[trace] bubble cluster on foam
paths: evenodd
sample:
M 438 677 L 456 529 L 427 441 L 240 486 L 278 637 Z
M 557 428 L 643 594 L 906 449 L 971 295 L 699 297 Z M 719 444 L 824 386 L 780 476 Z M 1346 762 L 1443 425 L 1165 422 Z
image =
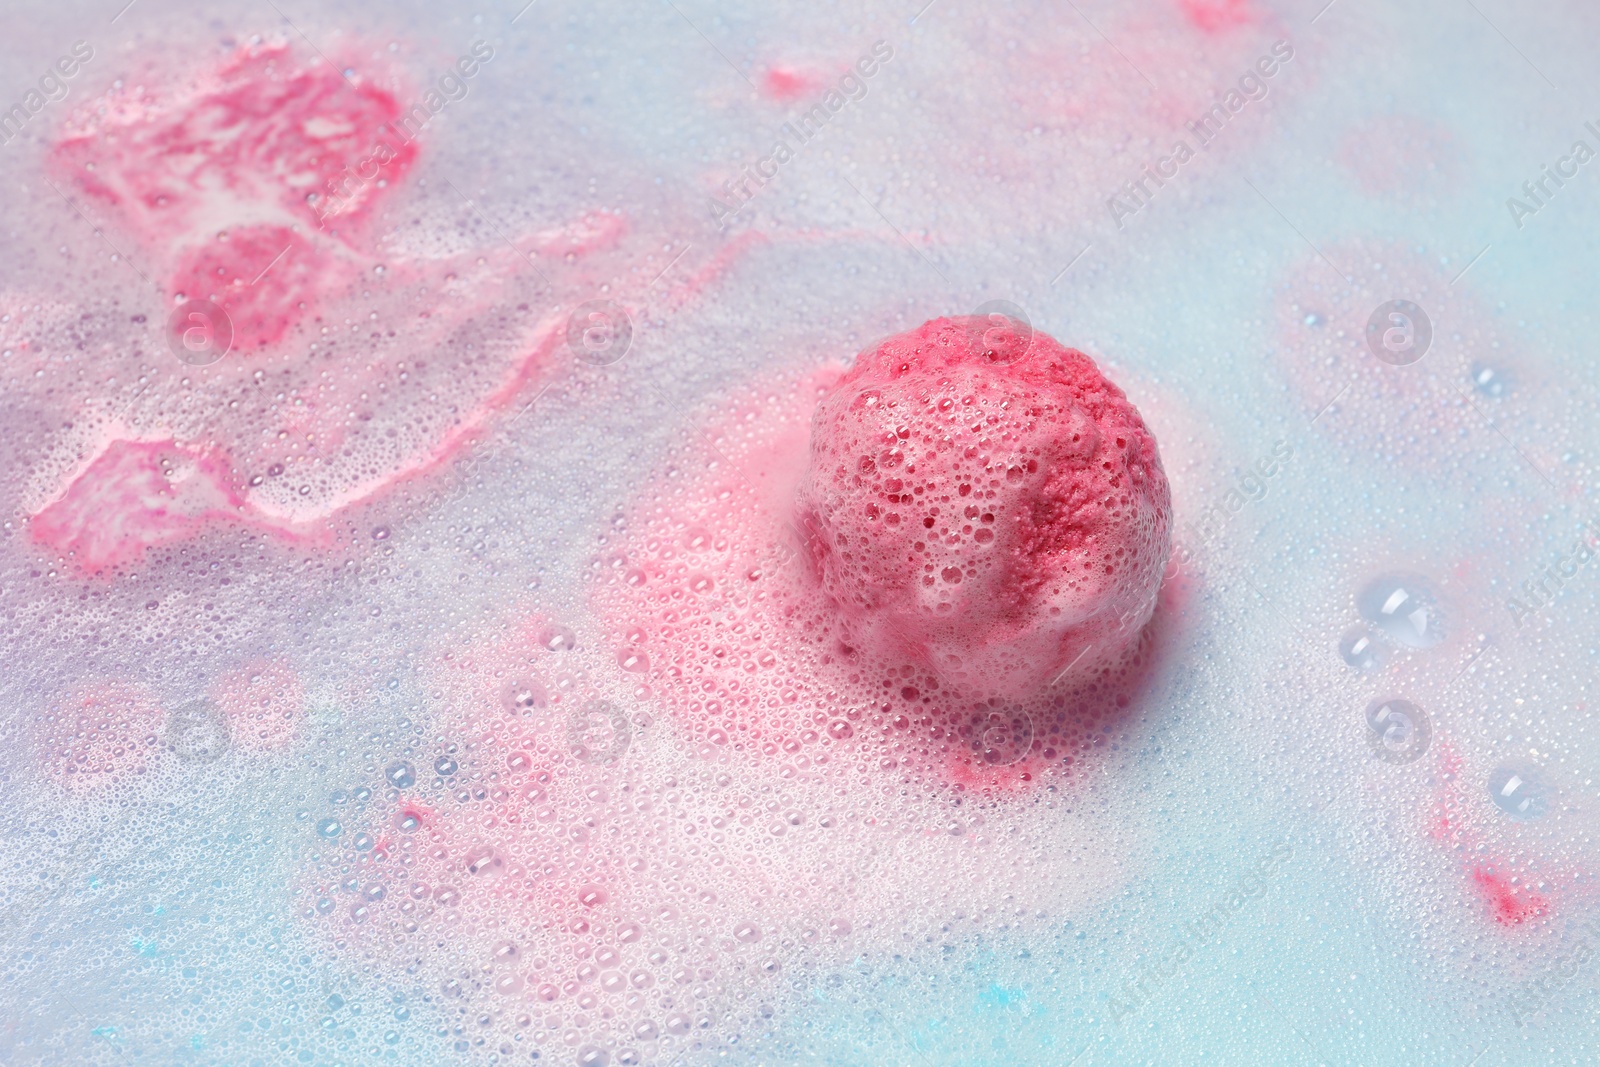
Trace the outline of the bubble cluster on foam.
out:
M 846 766 L 863 781 L 914 782 L 927 789 L 1027 791 L 1032 783 L 1074 773 L 1086 756 L 1118 743 L 1134 715 L 1141 671 L 1149 665 L 1148 596 L 1160 574 L 1159 542 L 1166 534 L 1161 500 L 1140 501 L 1149 511 L 1130 519 L 1129 540 L 1150 539 L 1153 567 L 1122 557 L 1136 578 L 1132 588 L 1112 582 L 1109 611 L 1092 621 L 1119 641 L 1104 658 L 1077 668 L 1057 689 L 1047 685 L 1065 663 L 1028 686 L 984 689 L 932 662 L 906 641 L 872 646 L 813 572 L 799 528 L 813 409 L 820 398 L 856 395 L 831 371 L 757 383 L 713 403 L 701 433 L 717 447 L 709 458 L 695 440 L 663 468 L 628 516 L 628 529 L 608 546 L 596 574 L 596 604 L 620 654 L 648 653 L 654 692 L 705 758 L 758 759 L 789 779 Z M 1113 629 L 1123 610 L 1137 617 L 1126 636 Z M 1124 534 L 1110 524 L 1094 531 L 1117 545 Z M 1165 484 L 1158 479 L 1137 489 L 1159 495 Z M 858 491 L 854 503 L 865 507 L 869 493 Z
M 1104 888 L 1099 875 L 1050 876 L 1031 855 L 1061 828 L 1005 819 L 1022 841 L 997 842 L 985 806 L 902 791 L 892 799 L 842 798 L 838 775 L 777 782 L 736 761 L 705 761 L 660 743 L 627 768 L 595 767 L 565 752 L 554 701 L 546 708 L 494 717 L 392 750 L 385 777 L 411 786 L 374 796 L 360 822 L 341 811 L 318 822 L 320 833 L 337 843 L 302 896 L 302 915 L 342 949 L 373 960 L 381 973 L 405 967 L 446 1021 L 512 1046 L 604 1051 L 616 1062 L 655 1062 L 760 1026 L 824 975 L 895 931 L 930 927 L 956 913 L 975 917 L 1020 894 L 1031 909 L 1065 907 Z M 936 867 L 948 875 L 940 889 L 907 894 L 907 876 Z M 1082 846 L 1078 858 L 1094 860 L 1096 848 Z M 394 831 L 367 828 L 388 819 Z M 539 674 L 554 670 L 541 656 Z
M 1169 547 L 1172 501 L 1153 438 L 1135 410 L 1087 357 L 1029 329 L 1026 338 L 1001 338 L 985 318 L 938 319 L 870 348 L 821 403 L 813 423 L 808 474 L 796 505 L 823 588 L 855 625 L 859 639 L 923 663 L 977 695 L 1023 696 L 1123 666 L 1155 608 Z

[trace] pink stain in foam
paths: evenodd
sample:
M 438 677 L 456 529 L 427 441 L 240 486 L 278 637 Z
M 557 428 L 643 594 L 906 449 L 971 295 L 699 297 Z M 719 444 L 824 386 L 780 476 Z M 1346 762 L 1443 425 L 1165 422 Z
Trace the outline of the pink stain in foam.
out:
M 295 353 L 269 427 L 248 426 L 238 410 L 204 430 L 210 443 L 202 449 L 169 442 L 165 446 L 182 476 L 171 479 L 154 453 L 163 430 L 108 430 L 86 463 L 35 517 L 34 536 L 93 573 L 138 559 L 146 548 L 192 536 L 218 520 L 243 521 L 303 540 L 307 526 L 437 468 L 479 439 L 547 363 L 560 344 L 565 316 L 551 312 L 518 329 L 521 347 L 495 368 L 480 358 L 466 402 L 437 418 L 437 404 L 408 422 L 404 416 L 438 389 L 462 387 L 443 360 L 427 359 L 465 325 L 525 298 L 514 284 L 530 272 L 528 257 L 572 264 L 618 246 L 629 228 L 623 216 L 601 211 L 515 240 L 516 249 L 464 254 L 439 262 L 377 259 L 362 249 L 362 224 L 409 171 L 419 149 L 392 126 L 400 111 L 395 95 L 358 77 L 348 81 L 325 62 L 278 43 L 241 49 L 184 84 L 115 91 L 76 114 L 52 152 L 52 163 L 93 200 L 114 210 L 168 272 L 168 293 L 211 298 L 224 306 L 233 322 L 237 353 L 201 373 L 203 383 L 250 378 L 252 352 L 287 343 L 308 318 L 354 297 L 354 283 L 397 297 L 409 290 L 428 294 L 418 314 L 393 324 L 385 358 L 343 362 L 336 374 L 315 373 L 320 354 Z M 386 453 L 349 466 L 309 495 L 261 479 L 264 472 L 285 467 L 285 437 L 301 443 L 326 471 L 363 440 Z M 394 424 L 433 427 L 415 447 L 394 447 L 378 433 Z M 709 279 L 664 292 L 669 303 L 687 300 Z
M 417 155 L 416 145 L 390 125 L 402 112 L 395 95 L 364 80 L 343 77 L 321 58 L 302 59 L 281 43 L 244 47 L 191 82 L 157 96 L 142 88 L 113 91 L 93 109 L 80 109 L 52 151 L 52 161 L 89 196 L 115 209 L 149 246 L 172 249 L 167 292 L 216 300 L 233 318 L 236 347 L 248 351 L 275 343 L 353 272 L 339 263 L 338 246 L 349 243 L 349 232 L 409 170 Z M 332 239 L 315 233 L 330 217 L 342 223 Z M 320 217 L 316 206 L 338 201 Z
M 799 99 L 822 85 L 822 79 L 813 73 L 788 66 L 776 65 L 768 69 L 762 80 L 762 87 L 769 97 L 782 102 L 787 102 Z
M 1480 846 L 1485 838 L 1482 829 L 1468 815 L 1467 801 L 1460 786 L 1465 761 L 1455 746 L 1441 738 L 1437 743 L 1437 779 L 1428 827 L 1429 835 L 1444 844 L 1462 858 L 1464 872 L 1490 918 L 1498 926 L 1509 929 L 1515 928 L 1533 919 L 1551 915 L 1555 909 L 1550 898 L 1511 878 L 1517 868 L 1509 862 L 1486 856 Z
M 114 90 L 96 108 L 79 110 L 53 154 L 87 193 L 122 210 L 148 236 L 212 226 L 243 206 L 309 225 L 318 222 L 312 199 L 374 151 L 382 138 L 400 140 L 389 126 L 402 112 L 393 94 L 359 78 L 346 79 L 319 57 L 301 57 L 282 42 L 242 47 L 192 81 L 158 97 L 143 87 Z M 348 198 L 343 217 L 362 216 L 385 190 L 408 171 L 417 154 L 414 144 L 391 145 L 394 158 L 373 165 L 373 176 Z
M 321 293 L 348 281 L 348 271 L 319 244 L 281 225 L 237 226 L 225 238 L 185 248 L 168 287 L 173 293 L 209 299 L 223 307 L 233 325 L 235 344 L 243 351 L 266 348 L 284 338 Z
M 1487 867 L 1475 867 L 1471 872 L 1471 878 L 1495 921 L 1501 926 L 1514 927 L 1530 919 L 1548 914 L 1550 909 L 1548 900 L 1541 895 L 1517 888 L 1504 876 Z
M 926 643 L 875 648 L 847 622 L 851 612 L 830 600 L 802 560 L 805 537 L 797 503 L 805 473 L 813 410 L 839 383 L 840 370 L 829 367 L 793 380 L 762 382 L 723 400 L 687 439 L 676 477 L 653 478 L 650 494 L 631 510 L 627 534 L 600 562 L 594 600 L 622 658 L 643 653 L 650 665 L 643 674 L 705 757 L 731 751 L 775 763 L 779 775 L 804 777 L 836 758 L 871 764 L 886 773 L 927 773 L 944 782 L 1004 790 L 1022 788 L 1049 767 L 1056 774 L 1110 740 L 1143 691 L 1164 629 L 1142 625 L 1150 606 L 1136 594 L 1128 600 L 1134 642 L 1109 658 L 1059 664 L 1067 678 L 1055 688 L 1047 675 L 1029 693 L 991 699 L 980 677 L 957 680 L 928 659 Z M 960 492 L 955 482 L 935 487 L 930 500 Z M 1009 529 L 995 551 L 1012 552 Z M 898 463 L 885 476 L 912 478 Z M 911 425 L 925 418 L 906 406 Z M 1116 451 L 1115 435 L 1107 432 L 1105 447 Z M 1163 619 L 1177 602 L 1164 598 Z M 907 508 L 916 490 L 903 486 Z M 1126 551 L 1117 563 L 1135 569 Z
M 82 569 L 93 574 L 137 560 L 148 548 L 191 537 L 202 529 L 222 521 L 259 523 L 263 520 L 236 492 L 226 464 L 214 455 L 167 440 L 149 442 L 117 438 L 112 440 L 71 479 L 62 492 L 32 516 L 30 527 L 34 540 L 73 560 Z M 308 539 L 310 535 L 273 526 L 287 536 Z
M 1209 33 L 1217 33 L 1253 23 L 1257 19 L 1250 7 L 1249 0 L 1178 0 L 1179 5 L 1186 17 L 1197 27 Z

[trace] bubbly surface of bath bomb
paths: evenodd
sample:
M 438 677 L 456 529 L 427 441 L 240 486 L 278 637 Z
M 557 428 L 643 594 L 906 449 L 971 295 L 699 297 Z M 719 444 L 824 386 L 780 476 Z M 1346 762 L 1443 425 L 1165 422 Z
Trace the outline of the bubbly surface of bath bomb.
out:
M 799 514 L 815 574 L 868 650 L 921 661 L 952 682 L 976 692 L 1021 697 L 1053 684 L 1087 681 L 1125 662 L 1154 608 L 1170 546 L 1171 498 L 1154 439 L 1134 407 L 1086 355 L 1007 319 L 960 317 L 933 320 L 867 350 L 817 407 L 812 426 L 809 467 L 799 492 Z

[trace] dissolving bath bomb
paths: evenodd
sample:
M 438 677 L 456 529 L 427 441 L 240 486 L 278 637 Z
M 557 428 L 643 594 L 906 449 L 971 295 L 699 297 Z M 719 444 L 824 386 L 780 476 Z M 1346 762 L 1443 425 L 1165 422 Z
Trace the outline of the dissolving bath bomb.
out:
M 1007 318 L 937 318 L 866 351 L 822 400 L 813 418 L 808 469 L 798 492 L 798 514 L 815 578 L 843 616 L 853 640 L 874 657 L 921 663 L 961 690 L 1010 698 L 1033 696 L 1053 685 L 1088 683 L 1127 664 L 1154 609 L 1170 546 L 1171 496 L 1154 439 L 1135 408 L 1089 357 Z

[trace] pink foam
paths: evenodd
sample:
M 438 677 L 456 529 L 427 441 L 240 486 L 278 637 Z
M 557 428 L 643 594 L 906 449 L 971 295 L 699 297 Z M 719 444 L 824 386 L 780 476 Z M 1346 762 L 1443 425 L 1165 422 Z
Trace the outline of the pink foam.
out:
M 207 299 L 225 309 L 233 326 L 233 348 L 244 356 L 279 342 L 330 292 L 345 288 L 357 272 L 346 258 L 334 255 L 324 242 L 312 241 L 279 224 L 237 227 L 221 238 L 183 248 L 169 284 L 174 297 Z
M 145 441 L 113 437 L 67 484 L 57 496 L 33 515 L 30 529 L 35 540 L 71 560 L 85 572 L 96 573 L 138 560 L 149 548 L 188 538 L 202 529 L 222 521 L 262 522 L 237 492 L 225 462 L 213 454 L 168 440 Z M 298 539 L 309 539 L 310 533 L 266 523 L 279 533 Z
M 1257 17 L 1251 9 L 1249 0 L 1177 0 L 1185 16 L 1197 27 L 1209 33 L 1217 33 L 1254 23 Z
M 1494 921 L 1503 927 L 1514 927 L 1530 920 L 1547 914 L 1550 910 L 1550 903 L 1544 895 L 1513 884 L 1510 879 L 1488 866 L 1477 866 L 1471 870 L 1471 881 L 1479 891 Z
M 337 250 L 412 166 L 418 146 L 393 125 L 402 109 L 395 95 L 362 79 L 344 77 L 320 56 L 301 56 L 282 42 L 242 47 L 188 81 L 155 88 L 116 89 L 76 113 L 51 151 L 51 164 L 93 199 L 111 208 L 166 265 L 168 293 L 218 302 L 233 319 L 236 348 L 248 352 L 273 344 L 351 279 L 352 267 L 341 264 Z M 335 239 L 316 233 L 336 218 Z
M 360 218 L 411 168 L 417 149 L 390 126 L 402 113 L 397 96 L 357 75 L 347 79 L 320 56 L 299 53 L 281 41 L 243 47 L 184 82 L 116 89 L 75 113 L 52 152 L 53 162 L 89 195 L 118 209 L 148 240 L 159 241 L 183 231 L 213 232 L 243 219 L 269 217 L 314 228 L 320 222 L 315 205 L 344 174 L 361 169 L 362 182 L 351 189 L 338 213 L 345 220 Z M 363 166 L 381 143 L 388 143 L 392 152 Z
M 1171 497 L 1154 440 L 1135 410 L 1088 357 L 1038 332 L 1028 339 L 986 337 L 984 319 L 937 319 L 864 352 L 819 406 L 812 425 L 809 474 L 800 489 L 798 511 L 819 581 L 861 642 L 924 665 L 975 693 L 1023 698 L 1062 678 L 1088 678 L 1125 661 L 1153 612 L 1170 545 Z M 991 346 L 1032 345 L 1024 356 Z
M 1079 672 L 1024 698 L 1006 700 L 939 675 L 915 648 L 869 649 L 851 629 L 802 556 L 801 518 L 796 503 L 806 471 L 812 414 L 841 378 L 841 368 L 828 366 L 804 375 L 761 380 L 720 399 L 696 417 L 671 470 L 654 472 L 644 495 L 629 508 L 627 531 L 597 560 L 594 608 L 609 629 L 618 663 L 629 662 L 706 759 L 728 754 L 767 762 L 780 777 L 809 778 L 840 759 L 881 776 L 917 775 L 972 788 L 1021 789 L 1045 774 L 1069 774 L 1084 757 L 1118 738 L 1154 678 L 1155 652 L 1169 644 L 1181 599 L 1162 598 L 1153 624 L 1122 649 L 1125 661 Z

